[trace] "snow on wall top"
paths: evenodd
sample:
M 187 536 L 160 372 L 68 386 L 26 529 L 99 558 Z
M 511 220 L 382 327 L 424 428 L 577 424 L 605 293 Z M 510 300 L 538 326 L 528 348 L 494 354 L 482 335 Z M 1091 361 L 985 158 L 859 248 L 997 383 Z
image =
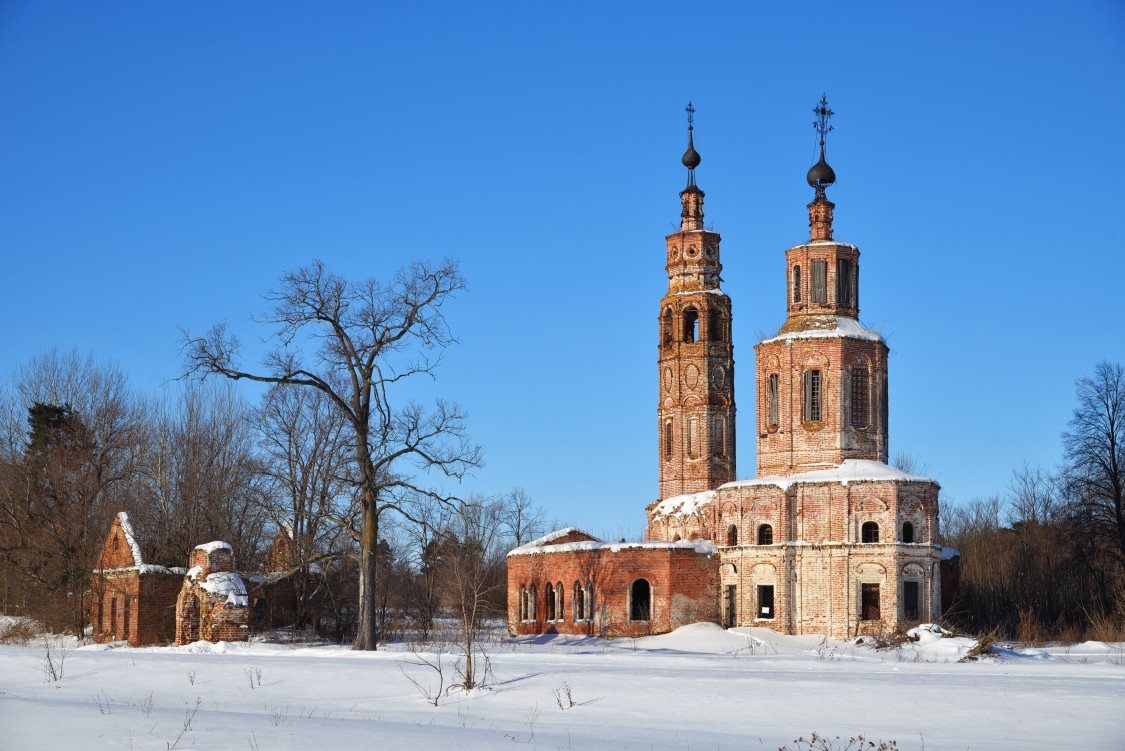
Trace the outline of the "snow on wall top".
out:
M 665 499 L 658 503 L 652 512 L 653 516 L 688 516 L 695 512 L 712 501 L 716 495 L 714 489 L 701 492 L 674 496 Z
M 865 328 L 855 319 L 837 315 L 835 328 L 819 329 L 812 329 L 779 334 L 771 338 L 762 340 L 761 344 L 777 341 L 805 339 L 832 338 L 848 338 L 884 342 L 882 335 L 876 331 Z
M 127 512 L 122 511 L 117 514 L 118 521 L 127 543 L 130 547 L 135 566 L 142 567 L 144 564 L 140 548 L 138 543 Z
M 881 462 L 866 460 L 849 459 L 844 461 L 841 465 L 821 470 L 817 470 L 786 476 L 770 476 L 749 480 L 734 481 L 720 486 L 721 489 L 766 485 L 774 485 L 784 490 L 795 484 L 802 483 L 838 483 L 846 485 L 850 482 L 876 481 L 924 482 L 937 484 L 933 479 L 910 474 Z
M 240 575 L 234 572 L 224 572 L 212 572 L 205 581 L 199 582 L 199 586 L 210 594 L 221 596 L 226 596 L 226 603 L 244 607 L 248 605 L 248 594 L 244 583 Z
M 518 549 L 530 547 L 539 547 L 553 542 L 554 541 L 573 534 L 579 534 L 587 536 L 593 540 L 597 540 L 597 538 L 575 527 L 567 527 L 555 531 L 542 536 L 526 543 Z
M 213 541 L 195 546 L 195 550 L 202 550 L 208 553 L 212 553 L 217 550 L 222 550 L 224 549 L 233 552 L 232 546 L 228 543 L 224 541 Z
M 537 546 L 527 545 L 509 551 L 508 556 L 588 551 L 606 551 L 612 553 L 635 549 L 660 550 L 689 549 L 701 554 L 710 555 L 717 554 L 718 550 L 714 543 L 706 540 L 700 540 L 668 542 L 648 541 L 624 542 L 605 542 L 596 540 Z
M 941 560 L 950 560 L 956 557 L 960 557 L 960 553 L 959 549 L 954 548 L 950 547 L 941 547 Z

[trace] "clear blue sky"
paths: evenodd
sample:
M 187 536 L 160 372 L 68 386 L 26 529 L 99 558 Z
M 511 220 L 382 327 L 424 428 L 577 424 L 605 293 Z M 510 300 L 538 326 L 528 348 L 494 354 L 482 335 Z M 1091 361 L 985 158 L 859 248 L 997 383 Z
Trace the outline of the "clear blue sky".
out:
M 861 247 L 862 321 L 885 332 L 891 348 L 891 450 L 915 453 L 951 500 L 1003 491 L 1022 461 L 1054 465 L 1073 400 L 1073 382 L 1102 359 L 1124 361 L 1125 239 L 1120 182 L 1125 172 L 1125 5 L 1119 2 L 882 4 L 814 3 L 50 3 L 0 1 L 0 372 L 8 373 L 40 349 L 73 347 L 119 363 L 138 389 L 154 391 L 179 374 L 178 331 L 225 321 L 247 341 L 262 333 L 249 319 L 280 274 L 318 257 L 347 277 L 386 276 L 411 258 L 459 257 L 471 287 L 450 310 L 461 343 L 446 357 L 435 390 L 465 405 L 489 463 L 465 489 L 500 491 L 521 485 L 557 519 L 608 534 L 637 534 L 656 492 L 657 304 L 666 286 L 663 237 L 678 223 L 686 101 L 694 100 L 707 222 L 723 235 L 724 286 L 733 299 L 740 477 L 754 474 L 754 344 L 785 318 L 784 249 L 807 238 L 805 171 L 816 158 L 811 109 L 823 91 L 838 115 L 829 145 L 838 238 Z

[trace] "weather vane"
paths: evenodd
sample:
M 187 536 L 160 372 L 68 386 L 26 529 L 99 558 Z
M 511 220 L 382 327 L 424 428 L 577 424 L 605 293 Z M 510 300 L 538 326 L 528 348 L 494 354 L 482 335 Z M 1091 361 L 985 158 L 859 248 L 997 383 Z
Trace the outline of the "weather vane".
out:
M 814 129 L 819 133 L 819 143 L 823 157 L 823 152 L 825 144 L 825 135 L 833 130 L 834 126 L 828 124 L 828 120 L 836 113 L 829 108 L 827 103 L 826 94 L 822 94 L 822 98 L 813 111 L 817 118 L 813 123 Z

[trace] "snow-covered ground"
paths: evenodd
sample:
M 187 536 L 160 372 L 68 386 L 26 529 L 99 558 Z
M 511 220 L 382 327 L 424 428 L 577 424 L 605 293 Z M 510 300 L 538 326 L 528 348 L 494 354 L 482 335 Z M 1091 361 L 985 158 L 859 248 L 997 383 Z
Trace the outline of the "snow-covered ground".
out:
M 700 623 L 663 636 L 615 640 L 570 637 L 500 638 L 488 645 L 492 676 L 486 685 L 467 694 L 454 689 L 433 705 L 422 694 L 437 685 L 437 671 L 399 645 L 374 653 L 357 653 L 341 647 L 227 643 L 136 649 L 97 645 L 52 647 L 52 661 L 61 664 L 61 678 L 49 680 L 44 645 L 0 646 L 0 749 L 355 749 L 487 749 L 525 746 L 540 749 L 775 749 L 811 734 L 896 739 L 899 749 L 1125 749 L 1125 644 L 1090 643 L 1062 647 L 1004 650 L 975 662 L 958 662 L 973 642 L 924 633 L 922 641 L 887 650 L 812 637 L 786 637 L 764 629 L 724 629 Z

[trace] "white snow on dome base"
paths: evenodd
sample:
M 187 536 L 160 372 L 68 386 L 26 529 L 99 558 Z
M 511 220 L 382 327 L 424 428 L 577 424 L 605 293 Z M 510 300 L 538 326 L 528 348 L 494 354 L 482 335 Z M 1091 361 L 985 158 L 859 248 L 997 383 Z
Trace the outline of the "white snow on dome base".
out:
M 932 479 L 907 473 L 884 463 L 875 461 L 850 459 L 845 461 L 840 465 L 825 469 L 799 473 L 788 476 L 770 476 L 749 480 L 734 481 L 720 486 L 721 489 L 767 485 L 773 485 L 785 490 L 797 483 L 838 483 L 846 485 L 850 482 L 879 481 L 914 482 L 937 483 Z

